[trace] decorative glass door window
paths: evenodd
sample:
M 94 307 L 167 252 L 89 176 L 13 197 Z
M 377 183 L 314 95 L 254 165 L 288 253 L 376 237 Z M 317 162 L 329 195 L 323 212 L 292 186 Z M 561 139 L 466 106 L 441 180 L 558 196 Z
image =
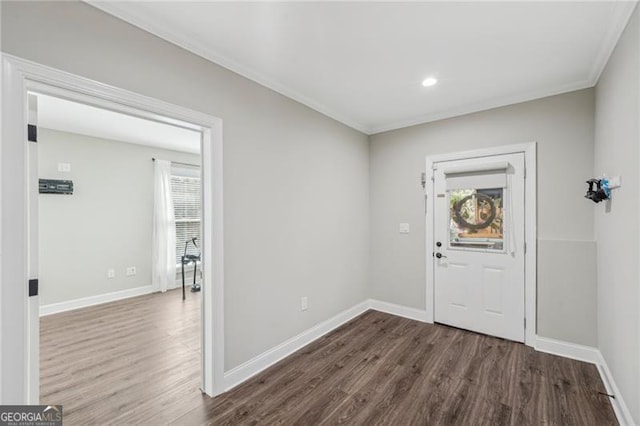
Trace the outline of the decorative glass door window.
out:
M 504 196 L 503 188 L 494 188 L 490 189 L 457 189 L 449 191 L 450 218 L 449 223 L 449 248 L 453 249 L 458 248 L 497 251 L 504 251 L 504 210 L 503 206 Z

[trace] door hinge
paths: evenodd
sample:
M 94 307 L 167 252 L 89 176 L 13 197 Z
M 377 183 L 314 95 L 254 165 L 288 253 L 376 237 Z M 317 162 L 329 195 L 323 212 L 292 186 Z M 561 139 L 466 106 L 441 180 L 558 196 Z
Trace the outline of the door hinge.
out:
M 523 179 L 524 177 L 526 180 L 526 176 L 527 172 L 526 174 L 527 170 L 525 166 L 523 169 Z
M 526 318 L 524 318 L 524 329 L 526 329 Z
M 28 284 L 28 293 L 29 297 L 36 296 L 38 295 L 38 279 L 29 279 Z
M 31 142 L 37 143 L 37 127 L 36 125 L 28 124 L 28 141 Z
M 524 243 L 524 252 L 526 255 L 527 251 L 527 245 L 525 241 Z
M 423 188 L 423 190 L 426 186 L 426 173 L 423 172 L 421 175 L 421 184 Z

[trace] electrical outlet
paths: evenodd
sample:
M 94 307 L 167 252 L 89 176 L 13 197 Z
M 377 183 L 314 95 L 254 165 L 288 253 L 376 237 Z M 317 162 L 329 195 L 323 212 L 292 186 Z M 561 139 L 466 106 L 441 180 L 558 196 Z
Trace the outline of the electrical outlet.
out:
M 108 269 L 107 272 L 107 278 L 110 279 L 115 278 L 115 270 L 113 269 Z
M 135 266 L 131 266 L 131 267 L 126 268 L 126 275 L 128 276 L 132 276 L 136 274 L 136 268 Z
M 402 234 L 409 234 L 410 230 L 410 227 L 409 223 L 400 223 L 399 228 L 399 232 Z
M 308 301 L 307 297 L 301 297 L 301 311 L 306 311 L 308 308 Z

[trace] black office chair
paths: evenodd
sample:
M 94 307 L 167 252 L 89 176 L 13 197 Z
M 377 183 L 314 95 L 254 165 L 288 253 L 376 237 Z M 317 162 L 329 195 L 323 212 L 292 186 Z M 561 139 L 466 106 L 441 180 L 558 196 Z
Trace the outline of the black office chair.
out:
M 185 242 L 185 246 L 184 253 L 181 257 L 182 283 L 182 299 L 185 300 L 186 299 L 185 288 L 185 265 L 188 265 L 193 262 L 194 263 L 193 282 L 191 289 L 191 292 L 196 292 L 201 290 L 200 284 L 196 282 L 197 270 L 197 264 L 201 259 L 201 253 L 195 254 L 187 254 L 187 251 L 189 242 L 192 242 L 196 249 L 200 250 L 199 249 L 196 243 L 197 237 L 193 237 Z

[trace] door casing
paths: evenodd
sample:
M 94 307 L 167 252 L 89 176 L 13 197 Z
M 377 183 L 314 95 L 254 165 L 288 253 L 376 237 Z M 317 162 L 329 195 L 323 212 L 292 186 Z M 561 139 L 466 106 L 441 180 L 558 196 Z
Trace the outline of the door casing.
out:
M 30 241 L 30 220 L 29 182 L 33 180 L 27 137 L 28 92 L 34 91 L 173 125 L 190 126 L 202 133 L 201 153 L 203 189 L 203 238 L 203 258 L 202 325 L 202 390 L 212 397 L 224 391 L 224 275 L 222 120 L 218 118 L 84 78 L 3 53 L 2 58 L 2 136 L 0 148 L 0 201 L 2 208 L 0 225 L 0 403 L 13 405 L 38 404 L 38 390 L 39 378 L 36 367 L 38 348 L 34 346 L 33 332 L 38 316 L 31 315 L 35 301 L 30 301 L 27 292 Z
M 425 320 L 430 323 L 434 323 L 434 305 L 435 301 L 434 292 L 435 287 L 434 275 L 435 271 L 433 254 L 435 250 L 434 229 L 434 191 L 433 168 L 436 163 L 447 161 L 488 157 L 505 154 L 524 153 L 525 159 L 525 244 L 526 248 L 525 257 L 525 345 L 535 347 L 536 341 L 536 309 L 537 221 L 537 207 L 536 142 L 530 142 L 521 144 L 508 145 L 468 151 L 436 155 L 426 157 L 426 168 L 425 197 L 426 211 L 425 220 L 426 274 L 425 309 L 426 313 Z

